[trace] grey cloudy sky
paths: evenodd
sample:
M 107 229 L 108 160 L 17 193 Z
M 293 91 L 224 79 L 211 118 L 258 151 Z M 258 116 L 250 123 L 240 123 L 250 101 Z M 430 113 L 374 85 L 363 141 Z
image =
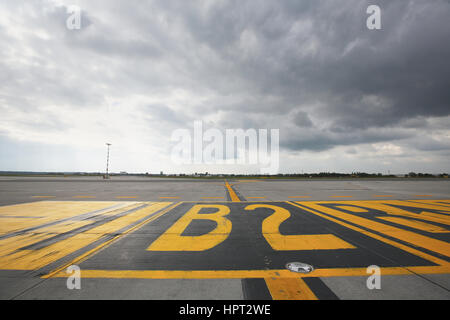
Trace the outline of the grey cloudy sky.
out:
M 32 0 L 27 1 L 1 0 L 0 5 L 0 170 L 69 171 L 103 171 L 105 164 L 106 142 L 112 142 L 111 165 L 112 171 L 147 172 L 196 172 L 258 172 L 252 167 L 175 166 L 170 160 L 170 133 L 177 128 L 192 128 L 194 120 L 203 120 L 207 128 L 280 128 L 280 172 L 358 171 L 403 173 L 411 171 L 450 172 L 450 2 L 445 0 L 358 0 L 214 1 Z M 381 6 L 382 30 L 370 30 L 366 28 L 367 8 L 371 3 Z M 67 9 L 68 5 L 79 5 L 82 10 L 81 30 L 66 29 Z

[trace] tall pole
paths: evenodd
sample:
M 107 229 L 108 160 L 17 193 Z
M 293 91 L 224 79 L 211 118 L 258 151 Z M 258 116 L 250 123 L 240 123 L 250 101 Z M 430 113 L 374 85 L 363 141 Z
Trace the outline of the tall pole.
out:
M 111 144 L 110 143 L 106 143 L 107 147 L 107 159 L 106 170 L 106 174 L 105 178 L 108 179 L 109 179 L 109 175 L 108 171 L 109 167 L 109 148 Z

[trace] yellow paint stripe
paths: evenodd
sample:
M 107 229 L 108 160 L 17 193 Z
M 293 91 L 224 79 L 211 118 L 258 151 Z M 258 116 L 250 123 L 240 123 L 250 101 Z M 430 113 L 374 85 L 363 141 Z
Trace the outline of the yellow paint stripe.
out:
M 46 224 L 47 223 L 56 221 L 74 216 L 83 214 L 94 211 L 100 210 L 98 213 L 111 210 L 107 207 L 117 205 L 117 202 L 71 201 L 39 201 L 22 204 L 6 206 L 0 207 L 0 214 L 3 218 L 0 224 L 0 233 L 10 233 Z M 30 219 L 18 219 L 13 217 L 6 218 L 10 216 L 19 216 L 30 217 Z M 127 202 L 123 202 L 120 207 L 124 207 L 130 204 Z
M 438 226 L 426 223 L 420 221 L 407 219 L 399 217 L 376 217 L 377 219 L 381 219 L 390 222 L 420 230 L 427 232 L 434 233 L 450 233 L 450 230 L 445 229 Z
M 446 242 L 428 237 L 398 228 L 387 225 L 336 210 L 321 206 L 315 203 L 302 203 L 302 207 L 290 202 L 289 203 L 302 209 L 337 223 L 344 225 L 344 223 L 328 216 L 306 208 L 314 209 L 320 212 L 326 213 L 334 217 L 338 218 L 387 235 L 426 249 L 446 256 L 450 256 L 450 244 Z M 391 244 L 401 249 L 412 253 L 413 249 L 395 242 L 391 240 Z M 346 226 L 354 230 L 358 229 L 359 232 L 369 235 L 369 233 L 359 228 L 346 224 Z M 442 262 L 438 264 L 448 264 L 447 262 L 439 259 Z M 375 234 L 372 233 L 370 236 L 375 238 Z M 428 260 L 435 262 L 435 261 L 429 259 L 433 256 L 429 256 Z M 417 255 L 421 251 L 415 250 Z M 388 243 L 385 238 L 384 242 Z
M 301 278 L 265 278 L 265 281 L 273 300 L 318 300 L 316 296 Z
M 232 188 L 230 184 L 229 184 L 226 180 L 225 185 L 227 189 L 229 194 L 232 201 L 233 202 L 240 202 L 240 200 L 236 193 L 235 192 Z
M 436 209 L 450 214 L 449 208 L 438 207 L 436 206 L 431 206 L 427 204 L 421 204 L 410 202 L 395 200 L 382 200 L 380 201 L 343 201 L 337 207 L 354 212 L 368 212 L 367 209 L 374 209 L 396 216 L 402 216 L 408 218 L 424 220 L 429 222 L 433 222 L 450 225 L 450 216 L 443 213 L 435 213 L 423 211 L 419 214 L 414 213 L 395 207 L 395 205 L 412 207 L 424 210 L 429 209 Z M 327 203 L 334 203 L 332 202 L 327 202 L 317 201 L 316 204 Z M 348 205 L 358 206 L 357 207 L 347 206 Z M 359 205 L 365 208 L 358 208 Z
M 54 234 L 45 233 L 39 233 L 31 234 L 27 233 L 18 236 L 4 239 L 0 240 L 0 254 L 2 257 L 7 255 L 22 247 L 24 247 L 43 240 L 50 238 L 54 236 Z M 0 264 L 2 259 L 0 257 Z
M 321 269 L 316 269 L 310 273 L 304 274 L 291 272 L 285 269 L 265 270 L 86 270 L 82 269 L 82 274 L 83 278 L 107 278 L 130 279 L 234 279 L 257 278 L 289 278 L 322 277 L 359 276 L 368 276 L 366 268 L 325 268 Z M 404 267 L 384 267 L 380 268 L 382 275 L 398 275 L 421 274 L 446 274 L 450 273 L 450 266 L 414 266 L 406 268 Z M 70 276 L 65 271 L 61 271 L 65 268 L 59 268 L 61 269 L 50 276 L 54 277 L 63 278 Z M 45 279 L 50 275 L 44 275 Z
M 427 220 L 433 222 L 441 223 L 443 224 L 450 225 L 450 217 L 445 215 L 428 212 L 425 211 L 421 213 L 419 219 L 422 219 Z
M 32 198 L 54 198 L 57 196 L 32 196 Z
M 443 209 L 444 210 L 450 210 L 449 207 L 449 202 L 445 200 L 430 200 L 422 199 L 420 200 L 407 200 L 404 202 L 411 203 L 415 203 L 419 205 L 427 205 L 427 206 L 431 205 L 431 206 L 436 208 L 439 210 Z
M 81 255 L 69 262 L 57 268 L 46 275 L 45 275 L 40 278 L 49 278 L 54 276 L 61 272 L 69 266 L 75 264 L 80 263 L 84 261 L 93 255 L 100 250 L 111 244 L 117 240 L 121 237 L 134 231 L 146 224 L 158 218 L 176 207 L 182 203 L 176 203 L 166 208 L 156 215 L 149 218 L 130 228 L 122 233 L 115 236 L 111 239 L 103 243 Z
M 158 202 L 152 203 L 148 206 L 137 209 L 144 204 L 135 202 L 134 204 L 120 209 L 115 209 L 116 213 L 124 212 L 131 209 L 136 209 L 136 211 L 131 212 L 98 226 L 57 242 L 55 242 L 43 248 L 35 250 L 20 250 L 5 256 L 0 257 L 0 269 L 5 270 L 9 269 L 14 270 L 35 270 L 58 260 L 80 249 L 84 248 L 98 240 L 101 240 L 107 234 L 112 234 L 116 233 L 120 230 L 128 227 L 139 220 L 144 218 L 169 206 L 171 203 Z
M 72 231 L 72 230 L 77 229 L 90 224 L 94 222 L 94 220 L 90 220 L 86 219 L 87 220 L 75 221 L 66 221 L 53 225 L 51 225 L 47 227 L 40 228 L 31 232 L 28 232 L 29 235 L 39 233 L 45 234 L 49 234 L 53 236 L 56 234 L 61 234 Z M 14 240 L 15 237 L 10 238 Z
M 427 254 L 415 249 L 394 241 L 388 239 L 378 235 L 355 226 L 349 224 L 328 216 L 320 213 L 298 205 L 291 202 L 286 202 L 292 205 L 300 208 L 304 210 L 313 214 L 341 225 L 353 230 L 359 232 L 375 239 L 386 243 L 425 259 L 434 263 L 441 265 L 445 265 L 450 267 L 450 264 L 446 261 Z
M 450 209 L 448 205 L 442 203 L 438 203 L 438 202 L 442 202 L 444 200 L 429 200 L 424 199 L 420 200 L 416 200 L 398 201 L 393 201 L 386 204 L 399 204 L 407 206 L 418 207 L 424 209 L 430 209 L 434 210 L 443 211 L 447 214 L 450 214 Z
M 383 211 L 387 212 L 388 214 L 393 215 L 405 217 L 409 219 L 411 218 L 415 220 L 415 219 L 424 220 L 428 222 L 431 222 L 443 224 L 450 225 L 450 217 L 443 214 L 438 214 L 430 212 L 424 211 L 423 211 L 419 214 L 411 213 L 408 211 L 396 208 L 392 210 L 392 207 L 381 205 L 377 206 Z
M 368 211 L 368 210 L 364 208 L 356 207 L 349 206 L 344 204 L 345 205 L 337 205 L 336 207 L 340 209 L 347 210 L 352 212 L 363 213 L 367 213 Z
M 8 255 L 4 255 L 0 257 L 0 269 L 5 270 L 9 269 L 14 270 L 33 270 L 44 266 L 86 246 L 102 237 L 103 233 L 96 233 L 94 230 L 98 229 L 99 227 L 94 228 L 57 242 L 55 242 L 41 249 L 14 250 L 14 248 L 21 243 L 17 241 L 10 246 L 6 247 L 10 252 Z M 138 204 L 129 205 L 129 203 L 127 203 L 112 211 L 99 212 L 98 214 L 106 214 L 114 212 L 117 214 L 130 209 L 137 207 Z M 120 228 L 120 226 L 114 221 L 119 221 L 124 218 L 122 217 L 105 224 Z M 44 230 L 57 231 L 58 227 L 56 225 L 41 229 Z M 68 227 L 62 227 L 71 229 L 69 221 Z M 1 243 L 8 239 L 2 239 L 0 242 Z M 114 231 L 110 227 L 109 231 L 113 232 Z M 29 233 L 32 235 L 35 233 Z

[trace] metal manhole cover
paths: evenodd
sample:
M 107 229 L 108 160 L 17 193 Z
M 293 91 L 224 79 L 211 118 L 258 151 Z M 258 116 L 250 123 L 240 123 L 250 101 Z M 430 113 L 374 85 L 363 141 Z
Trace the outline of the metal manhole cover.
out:
M 286 264 L 286 268 L 291 271 L 293 272 L 304 273 L 309 273 L 313 271 L 314 270 L 313 266 L 310 265 L 305 263 L 297 262 L 291 262 Z

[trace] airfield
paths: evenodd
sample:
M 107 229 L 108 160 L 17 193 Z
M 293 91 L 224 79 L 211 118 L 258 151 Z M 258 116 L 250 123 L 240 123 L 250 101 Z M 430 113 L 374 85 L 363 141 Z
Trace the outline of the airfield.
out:
M 293 300 L 380 299 L 450 299 L 450 181 L 446 179 L 274 179 L 242 180 L 117 177 L 107 180 L 96 177 L 0 177 L 0 299 L 82 299 Z M 380 289 L 368 289 L 368 266 L 378 266 L 381 273 Z M 67 281 L 73 275 L 66 270 L 73 265 L 79 266 L 81 274 L 80 289 L 68 289 Z M 290 272 L 286 267 L 288 262 L 303 262 L 315 267 L 311 273 Z

